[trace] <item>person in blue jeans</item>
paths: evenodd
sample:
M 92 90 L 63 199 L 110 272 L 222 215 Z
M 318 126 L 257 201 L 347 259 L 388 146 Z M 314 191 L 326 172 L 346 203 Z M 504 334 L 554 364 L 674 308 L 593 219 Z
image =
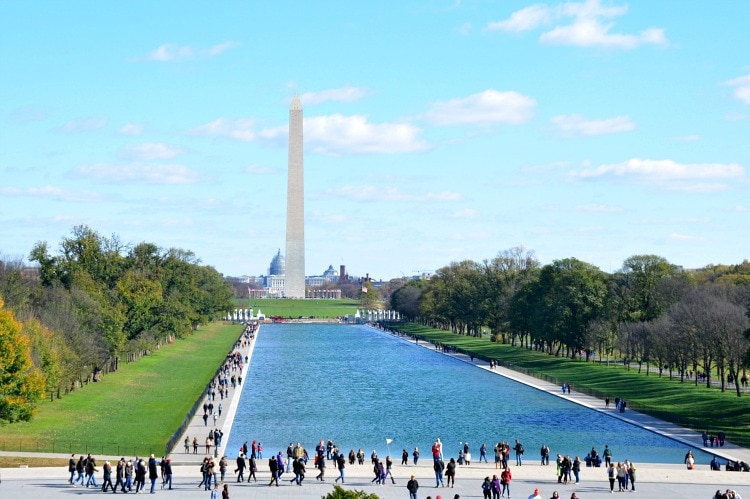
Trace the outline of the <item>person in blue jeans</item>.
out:
M 517 466 L 521 466 L 522 464 L 522 458 L 524 451 L 524 450 L 523 446 L 518 439 L 516 439 L 514 449 L 516 458 L 516 462 Z
M 86 477 L 87 475 L 86 483 L 86 487 L 89 487 L 89 485 L 93 485 L 95 487 L 99 487 L 95 479 L 96 465 L 94 457 L 89 456 L 86 463 Z
M 148 470 L 150 482 L 151 482 L 150 493 L 155 493 L 155 488 L 156 482 L 158 478 L 158 470 L 157 461 L 154 456 L 154 454 L 151 454 L 148 461 Z

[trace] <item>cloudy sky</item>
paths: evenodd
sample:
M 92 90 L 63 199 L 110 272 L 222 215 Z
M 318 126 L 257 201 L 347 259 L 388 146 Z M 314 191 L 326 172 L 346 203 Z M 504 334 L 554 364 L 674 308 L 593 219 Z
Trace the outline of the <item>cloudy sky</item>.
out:
M 518 245 L 534 250 L 542 263 L 573 256 L 612 272 L 633 254 L 656 254 L 685 267 L 742 262 L 750 247 L 750 30 L 750 2 L 612 1 L 553 2 L 422 0 L 384 2 L 344 1 L 107 2 L 75 1 L 0 2 L 0 253 L 25 258 L 36 241 L 48 241 L 54 248 L 79 223 L 132 244 L 144 241 L 192 250 L 202 261 L 229 275 L 262 275 L 279 247 L 284 252 L 288 106 L 297 92 L 304 106 L 307 275 L 320 274 L 330 264 L 346 264 L 350 273 L 385 279 L 436 269 L 456 260 L 492 258 L 500 251 Z

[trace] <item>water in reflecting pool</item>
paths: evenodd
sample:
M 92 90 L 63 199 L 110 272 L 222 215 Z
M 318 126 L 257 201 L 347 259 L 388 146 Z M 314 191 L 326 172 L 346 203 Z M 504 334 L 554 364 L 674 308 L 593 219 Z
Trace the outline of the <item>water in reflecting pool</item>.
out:
M 404 447 L 409 451 L 418 446 L 423 458 L 430 458 L 430 446 L 436 437 L 441 438 L 446 456 L 456 456 L 463 442 L 468 442 L 477 462 L 481 443 L 487 443 L 490 462 L 494 444 L 504 439 L 512 443 L 517 437 L 526 449 L 525 458 L 537 461 L 540 447 L 545 443 L 551 448 L 552 461 L 557 453 L 585 456 L 593 445 L 600 454 L 606 443 L 613 451 L 613 459 L 660 463 L 682 463 L 686 450 L 685 445 L 575 404 L 364 326 L 301 324 L 274 324 L 261 327 L 244 385 L 228 448 L 232 453 L 245 441 L 257 440 L 263 443 L 264 453 L 284 451 L 289 443 L 299 441 L 311 452 L 320 439 L 331 439 L 343 450 L 363 448 L 367 456 L 375 449 L 379 455 L 387 454 L 386 438 L 391 438 L 390 451 L 397 461 Z M 708 463 L 712 457 L 697 449 L 692 449 L 698 463 Z

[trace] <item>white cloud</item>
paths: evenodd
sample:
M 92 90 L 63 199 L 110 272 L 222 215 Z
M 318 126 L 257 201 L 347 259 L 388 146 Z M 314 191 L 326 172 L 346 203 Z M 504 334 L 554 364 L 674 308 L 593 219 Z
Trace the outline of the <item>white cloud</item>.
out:
M 95 192 L 89 191 L 72 192 L 59 187 L 46 185 L 48 186 L 22 188 L 10 187 L 4 187 L 0 188 L 0 192 L 3 196 L 22 197 L 37 197 L 47 199 L 53 199 L 68 202 L 97 202 L 102 200 L 101 195 Z
M 724 82 L 724 85 L 729 86 L 735 87 L 734 90 L 733 96 L 745 104 L 750 104 L 750 75 L 746 75 Z
M 166 62 L 196 58 L 214 57 L 238 45 L 236 42 L 229 41 L 224 43 L 216 44 L 208 48 L 196 49 L 188 45 L 182 46 L 174 44 L 164 44 L 159 47 L 150 53 L 145 58 L 146 60 L 162 62 Z
M 647 160 L 635 158 L 621 163 L 601 165 L 595 168 L 585 169 L 571 174 L 574 178 L 589 179 L 622 179 L 651 185 L 672 190 L 677 190 L 689 192 L 714 192 L 724 190 L 730 186 L 726 182 L 744 179 L 745 175 L 744 169 L 741 165 L 734 163 L 723 164 L 719 163 L 701 163 L 693 164 L 681 163 L 671 160 Z
M 311 147 L 313 151 L 326 154 L 336 154 L 345 152 L 364 153 L 398 153 L 419 151 L 427 149 L 427 143 L 419 138 L 420 129 L 410 124 L 404 123 L 370 123 L 366 116 L 358 115 L 346 116 L 338 114 L 308 118 L 304 120 L 304 128 L 305 140 Z
M 488 23 L 487 29 L 511 32 L 520 32 L 555 25 L 540 36 L 540 43 L 555 45 L 571 45 L 585 47 L 595 46 L 630 49 L 646 44 L 666 44 L 666 37 L 662 28 L 648 28 L 637 34 L 622 34 L 610 32 L 615 24 L 610 20 L 623 15 L 628 11 L 628 6 L 602 5 L 600 0 L 588 0 L 584 2 L 568 2 L 552 6 L 537 4 L 522 9 L 512 13 L 509 19 Z M 569 24 L 553 24 L 566 22 L 570 20 Z
M 417 202 L 451 202 L 463 200 L 461 194 L 454 192 L 440 192 L 436 193 L 430 192 L 419 194 L 402 192 L 398 187 L 394 187 L 382 189 L 371 185 L 354 186 L 350 185 L 346 185 L 339 189 L 328 192 L 328 194 L 359 201 L 384 201 Z
M 181 148 L 160 143 L 148 143 L 138 145 L 128 146 L 123 153 L 122 156 L 129 159 L 147 161 L 170 159 L 182 153 L 183 149 Z
M 405 123 L 370 123 L 366 116 L 358 115 L 345 116 L 340 114 L 335 114 L 308 118 L 304 119 L 304 139 L 306 146 L 313 152 L 333 155 L 347 153 L 382 154 L 422 151 L 428 148 L 427 143 L 419 137 L 421 130 L 413 125 Z M 286 138 L 288 131 L 287 125 L 261 131 L 259 136 L 270 141 Z
M 452 214 L 452 218 L 457 219 L 474 219 L 479 216 L 479 212 L 476 210 L 468 208 L 456 211 Z
M 629 116 L 620 116 L 613 118 L 598 120 L 588 120 L 584 117 L 580 115 L 560 115 L 554 117 L 550 120 L 560 134 L 567 137 L 593 136 L 611 134 L 631 131 L 635 129 L 635 123 L 631 120 Z
M 92 131 L 104 128 L 107 124 L 107 119 L 100 117 L 87 117 L 89 118 L 84 118 L 72 120 L 57 128 L 56 131 L 64 133 L 74 133 Z
M 517 124 L 530 120 L 537 101 L 514 91 L 503 92 L 491 89 L 463 98 L 458 98 L 445 101 L 434 102 L 423 117 L 428 123 L 440 126 L 463 124 L 489 124 L 498 123 Z
M 122 135 L 131 136 L 137 136 L 142 134 L 144 129 L 143 125 L 137 124 L 125 124 L 118 129 L 118 133 Z
M 21 124 L 39 121 L 41 121 L 47 118 L 50 113 L 46 110 L 37 108 L 30 106 L 24 106 L 26 107 L 15 108 L 10 114 L 10 118 L 11 122 Z
M 678 136 L 674 137 L 674 140 L 684 142 L 692 142 L 700 140 L 700 136 L 696 134 L 690 134 L 692 135 L 688 135 Z
M 257 137 L 254 128 L 255 120 L 247 118 L 234 120 L 222 117 L 188 131 L 188 135 L 201 136 L 213 136 L 226 137 L 242 141 L 254 141 Z
M 74 169 L 73 173 L 80 177 L 89 177 L 100 183 L 120 183 L 124 182 L 131 183 L 160 184 L 168 185 L 175 184 L 191 184 L 198 181 L 198 173 L 183 165 L 171 164 L 150 164 L 130 163 L 132 164 L 118 165 L 100 164 L 81 166 Z
M 702 241 L 705 239 L 700 236 L 696 236 L 685 234 L 677 233 L 673 233 L 668 236 L 668 239 L 678 242 L 689 242 Z
M 307 92 L 300 95 L 300 99 L 303 105 L 314 105 L 330 101 L 341 102 L 352 102 L 358 100 L 368 94 L 367 88 L 346 86 L 346 87 L 331 89 L 315 92 Z
M 543 4 L 536 4 L 524 8 L 512 13 L 509 19 L 501 21 L 487 23 L 487 29 L 493 31 L 499 30 L 513 32 L 521 32 L 537 28 L 551 22 L 555 16 L 553 14 L 554 10 Z

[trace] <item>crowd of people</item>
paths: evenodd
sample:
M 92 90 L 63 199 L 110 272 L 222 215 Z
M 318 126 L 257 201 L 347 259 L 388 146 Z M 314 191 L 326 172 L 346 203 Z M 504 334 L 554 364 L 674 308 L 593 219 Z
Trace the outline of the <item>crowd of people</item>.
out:
M 109 460 L 105 460 L 102 466 L 102 481 L 101 488 L 102 492 L 111 491 L 115 494 L 118 490 L 124 494 L 130 492 L 140 493 L 145 489 L 148 479 L 150 483 L 150 493 L 155 493 L 157 481 L 161 478 L 161 489 L 173 489 L 171 460 L 163 456 L 159 460 L 152 454 L 147 459 L 137 457 L 126 461 L 123 456 L 116 464 L 114 470 Z M 101 486 L 96 482 L 96 474 L 100 471 L 97 467 L 96 459 L 89 453 L 85 458 L 82 454 L 77 461 L 74 453 L 69 460 L 68 469 L 70 473 L 69 484 L 76 487 L 79 482 L 81 486 L 97 488 Z

